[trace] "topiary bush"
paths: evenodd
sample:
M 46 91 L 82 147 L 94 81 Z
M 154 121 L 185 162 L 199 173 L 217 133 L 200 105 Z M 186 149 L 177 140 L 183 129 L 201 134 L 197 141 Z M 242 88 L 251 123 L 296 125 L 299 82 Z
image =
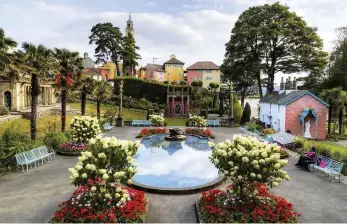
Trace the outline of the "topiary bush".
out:
M 250 103 L 246 103 L 245 108 L 244 108 L 240 122 L 241 126 L 242 125 L 246 123 L 250 122 L 251 114 L 251 108 L 249 104 Z
M 240 102 L 238 100 L 236 95 L 233 95 L 233 116 L 235 120 L 235 123 L 240 123 L 241 118 L 242 114 L 242 108 Z
M 205 119 L 207 119 L 208 118 L 208 114 L 207 110 L 203 109 L 200 111 L 200 116 L 204 118 Z

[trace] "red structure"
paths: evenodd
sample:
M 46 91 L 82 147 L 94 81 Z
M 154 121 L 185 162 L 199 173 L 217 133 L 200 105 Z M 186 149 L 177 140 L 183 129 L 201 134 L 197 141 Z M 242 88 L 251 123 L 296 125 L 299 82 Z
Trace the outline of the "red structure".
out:
M 203 73 L 201 72 L 199 72 L 195 70 L 188 70 L 187 73 L 187 81 L 189 86 L 191 85 L 192 81 L 197 80 L 201 80 L 202 82 L 203 77 Z
M 175 116 L 188 117 L 189 115 L 189 86 L 168 86 L 167 93 L 167 107 L 166 114 L 170 116 Z
M 303 136 L 304 132 L 304 124 L 309 120 L 311 125 L 310 128 L 310 132 L 313 138 L 320 139 L 326 139 L 326 127 L 327 109 L 328 109 L 326 104 L 309 94 L 307 94 L 298 99 L 297 99 L 286 107 L 286 113 L 285 122 L 286 130 L 290 130 L 293 134 Z

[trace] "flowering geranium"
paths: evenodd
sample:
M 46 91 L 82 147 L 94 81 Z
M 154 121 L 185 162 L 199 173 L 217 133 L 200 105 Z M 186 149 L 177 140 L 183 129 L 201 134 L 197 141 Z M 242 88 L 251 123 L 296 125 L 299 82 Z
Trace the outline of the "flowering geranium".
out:
M 203 192 L 198 204 L 198 209 L 203 219 L 202 221 L 206 223 L 284 223 L 290 223 L 297 222 L 300 215 L 297 212 L 293 211 L 293 207 L 291 203 L 287 202 L 284 198 L 271 195 L 268 191 L 270 189 L 264 184 L 257 184 L 256 193 L 252 196 L 252 200 L 246 201 L 240 201 L 240 198 L 236 197 L 233 192 L 233 185 L 224 190 L 220 189 L 215 189 Z
M 207 120 L 200 116 L 191 116 L 188 121 L 193 125 L 197 127 L 206 127 L 207 125 Z
M 95 199 L 90 187 L 86 186 L 80 186 L 73 194 L 73 195 L 69 200 L 64 202 L 59 205 L 60 209 L 56 211 L 51 222 L 68 223 L 75 222 L 84 223 L 88 222 L 101 223 L 125 223 L 144 222 L 145 215 L 147 211 L 147 207 L 148 203 L 143 192 L 125 186 L 122 190 L 126 191 L 130 198 L 129 202 L 124 205 L 116 200 L 112 199 L 107 200 L 107 206 L 100 209 L 99 201 Z M 117 189 L 118 185 L 113 186 Z
M 123 140 L 119 140 L 114 137 L 108 137 L 102 138 L 99 134 L 95 139 L 93 138 L 89 140 L 88 151 L 82 152 L 80 157 L 78 159 L 78 163 L 73 168 L 69 168 L 69 172 L 71 173 L 70 182 L 76 186 L 88 186 L 93 194 L 93 198 L 101 205 L 106 205 L 108 200 L 113 198 L 116 203 L 125 204 L 129 199 L 129 194 L 119 186 L 114 188 L 114 183 L 125 183 L 130 184 L 132 183 L 132 179 L 136 172 L 137 163 L 135 165 L 133 157 L 140 145 L 140 141 L 134 142 Z
M 80 143 L 88 143 L 89 139 L 93 138 L 102 132 L 100 128 L 98 119 L 94 117 L 86 116 L 75 116 L 71 121 L 70 126 L 71 124 L 72 133 L 72 137 L 73 141 Z
M 152 135 L 159 134 L 163 134 L 167 133 L 167 132 L 166 128 L 160 128 L 154 127 L 156 128 L 146 128 L 142 129 L 140 133 L 139 133 L 137 137 L 139 138 Z
M 233 190 L 235 195 L 237 195 L 243 199 L 247 199 L 248 195 L 253 195 L 256 189 L 256 183 L 265 183 L 272 187 L 278 186 L 280 182 L 285 179 L 288 180 L 290 179 L 286 171 L 281 170 L 288 162 L 287 160 L 280 160 L 280 147 L 276 144 L 269 144 L 266 142 L 259 142 L 256 138 L 250 137 L 245 137 L 241 135 L 233 135 L 233 141 L 228 140 L 217 144 L 209 157 L 212 163 L 228 178 L 234 183 Z
M 206 137 L 214 138 L 214 136 L 211 130 L 206 128 L 186 128 L 185 130 L 185 134 L 192 135 L 196 135 Z
M 149 115 L 149 118 L 151 119 L 149 119 L 152 123 L 153 126 L 163 126 L 165 121 L 164 117 L 160 115 Z

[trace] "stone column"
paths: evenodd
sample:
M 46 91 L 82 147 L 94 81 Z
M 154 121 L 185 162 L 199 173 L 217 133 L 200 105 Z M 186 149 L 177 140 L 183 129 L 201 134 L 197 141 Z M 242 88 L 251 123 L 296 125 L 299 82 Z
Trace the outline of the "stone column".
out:
M 180 112 L 181 116 L 184 114 L 184 97 L 182 93 L 181 100 L 181 114 Z
M 172 99 L 172 115 L 175 115 L 175 105 L 174 107 L 175 100 L 175 96 L 173 96 Z

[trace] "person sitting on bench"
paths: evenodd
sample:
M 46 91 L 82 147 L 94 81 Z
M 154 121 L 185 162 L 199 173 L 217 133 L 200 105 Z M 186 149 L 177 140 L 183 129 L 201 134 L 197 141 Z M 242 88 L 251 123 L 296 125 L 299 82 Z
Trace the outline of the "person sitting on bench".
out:
M 314 163 L 316 154 L 316 150 L 314 146 L 311 146 L 311 148 L 309 152 L 306 152 L 302 157 L 301 155 L 299 160 L 295 166 L 297 166 L 298 168 L 302 168 L 304 170 L 309 171 L 308 167 L 309 165 Z

